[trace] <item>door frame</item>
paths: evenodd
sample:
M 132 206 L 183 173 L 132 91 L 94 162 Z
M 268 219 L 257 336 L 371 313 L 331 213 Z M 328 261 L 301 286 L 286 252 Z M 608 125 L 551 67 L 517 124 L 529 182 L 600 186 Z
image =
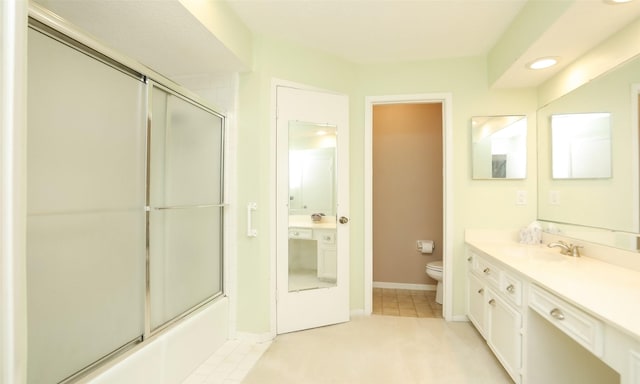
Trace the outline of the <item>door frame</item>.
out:
M 443 156 L 443 250 L 444 275 L 443 280 L 443 318 L 448 321 L 454 320 L 453 315 L 453 228 L 453 132 L 452 93 L 434 93 L 432 94 L 417 94 L 370 96 L 365 97 L 364 165 L 364 313 L 369 316 L 372 312 L 373 262 L 373 109 L 374 105 L 391 104 L 441 103 L 443 110 L 442 124 Z
M 269 211 L 270 223 L 268 237 L 270 244 L 269 259 L 270 257 L 270 273 L 271 279 L 269 284 L 270 326 L 269 334 L 272 340 L 277 336 L 277 233 L 277 151 L 273 150 L 270 155 L 269 174 L 271 175 L 269 182 Z M 270 148 L 277 148 L 277 87 L 288 87 L 308 91 L 313 91 L 325 93 L 336 93 L 336 91 L 329 90 L 291 81 L 276 78 L 272 78 L 271 83 L 269 112 L 270 110 Z

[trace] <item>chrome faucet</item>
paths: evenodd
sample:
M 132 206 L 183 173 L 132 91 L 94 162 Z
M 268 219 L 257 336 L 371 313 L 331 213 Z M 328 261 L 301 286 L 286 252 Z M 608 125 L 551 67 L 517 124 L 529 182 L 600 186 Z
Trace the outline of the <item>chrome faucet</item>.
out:
M 576 257 L 580 257 L 580 248 L 584 248 L 581 246 L 572 244 L 568 244 L 561 240 L 556 242 L 550 243 L 548 245 L 549 248 L 557 247 L 561 248 L 561 254 Z

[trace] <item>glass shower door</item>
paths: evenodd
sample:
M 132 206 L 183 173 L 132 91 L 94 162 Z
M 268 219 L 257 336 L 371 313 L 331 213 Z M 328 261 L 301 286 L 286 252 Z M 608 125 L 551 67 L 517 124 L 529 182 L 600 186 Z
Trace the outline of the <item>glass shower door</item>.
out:
M 145 132 L 144 127 L 146 86 L 141 80 L 56 40 L 30 27 L 28 34 L 29 52 L 28 68 L 29 86 L 28 91 L 27 222 L 28 383 L 33 384 L 57 383 L 126 345 L 141 339 L 144 330 L 145 246 Z
M 152 332 L 197 306 L 222 293 L 222 216 L 223 212 L 222 179 L 223 118 L 216 114 L 153 83 L 151 89 L 151 122 L 149 150 L 149 276 L 151 327 Z

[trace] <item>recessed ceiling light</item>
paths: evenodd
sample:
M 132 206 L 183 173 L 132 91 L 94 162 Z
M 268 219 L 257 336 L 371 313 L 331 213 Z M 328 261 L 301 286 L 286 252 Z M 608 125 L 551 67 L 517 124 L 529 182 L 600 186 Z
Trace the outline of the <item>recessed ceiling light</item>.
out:
M 527 68 L 536 70 L 538 69 L 542 69 L 547 68 L 553 66 L 558 63 L 558 59 L 554 57 L 543 57 L 545 58 L 540 58 L 528 64 L 527 63 Z

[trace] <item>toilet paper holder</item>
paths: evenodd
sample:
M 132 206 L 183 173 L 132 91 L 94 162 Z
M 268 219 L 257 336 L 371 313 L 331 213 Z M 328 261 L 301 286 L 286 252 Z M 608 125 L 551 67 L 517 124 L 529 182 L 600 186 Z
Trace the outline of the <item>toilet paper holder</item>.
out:
M 433 240 L 417 240 L 416 245 L 417 250 L 422 253 L 428 253 L 428 254 L 432 253 L 435 249 L 435 244 Z

